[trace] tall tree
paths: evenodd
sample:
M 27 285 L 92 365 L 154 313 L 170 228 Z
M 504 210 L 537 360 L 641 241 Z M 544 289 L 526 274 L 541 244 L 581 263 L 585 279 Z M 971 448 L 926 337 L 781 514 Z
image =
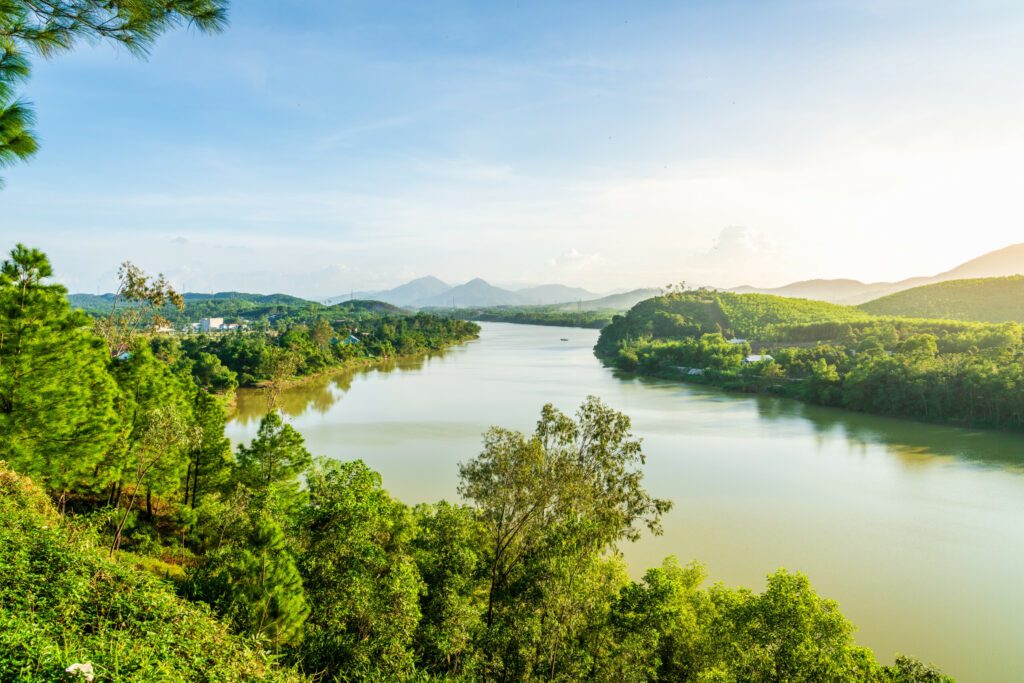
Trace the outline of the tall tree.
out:
M 629 418 L 590 396 L 579 409 L 575 420 L 547 404 L 533 436 L 493 427 L 486 435 L 483 454 L 460 468 L 460 493 L 474 505 L 487 531 L 488 594 L 484 642 L 488 660 L 484 673 L 504 678 L 528 676 L 540 666 L 552 676 L 560 669 L 564 645 L 578 635 L 573 626 L 592 599 L 585 594 L 595 575 L 605 570 L 597 560 L 621 541 L 637 539 L 643 527 L 659 533 L 661 517 L 671 503 L 651 497 L 642 486 L 642 472 L 637 468 L 645 461 L 640 444 L 631 434 Z
M 195 422 L 200 430 L 200 437 L 189 453 L 189 462 L 185 480 L 183 502 L 195 509 L 197 496 L 223 488 L 230 476 L 233 460 L 231 452 L 230 441 L 224 434 L 226 418 L 222 400 L 202 389 L 197 389 L 194 393 L 192 409 Z
M 251 519 L 246 519 L 247 533 L 236 542 L 213 551 L 190 574 L 185 593 L 207 602 L 232 625 L 233 629 L 256 639 L 278 654 L 282 646 L 296 642 L 302 637 L 302 626 L 309 613 L 301 579 L 284 533 L 279 524 L 266 512 L 255 511 Z
M 88 317 L 69 308 L 64 287 L 47 282 L 54 273 L 44 253 L 18 244 L 0 267 L 0 457 L 62 497 L 77 485 L 90 483 L 91 475 L 116 434 L 114 404 L 117 389 L 107 372 L 103 343 L 91 333 Z
M 227 0 L 1 0 L 0 5 L 0 168 L 32 156 L 37 151 L 37 142 L 32 127 L 35 119 L 31 105 L 16 96 L 16 86 L 28 79 L 30 72 L 29 55 L 33 53 L 45 57 L 71 49 L 81 40 L 92 41 L 103 40 L 122 45 L 135 54 L 144 55 L 157 37 L 171 28 L 185 24 L 206 32 L 216 32 L 225 27 Z
M 361 462 L 324 461 L 308 475 L 309 501 L 301 518 L 301 544 L 300 569 L 312 609 L 299 653 L 301 667 L 309 672 L 323 672 L 328 680 L 410 680 L 414 664 L 412 645 L 420 615 L 418 597 L 422 587 L 409 547 L 414 527 L 409 509 L 392 499 L 382 487 L 380 476 Z

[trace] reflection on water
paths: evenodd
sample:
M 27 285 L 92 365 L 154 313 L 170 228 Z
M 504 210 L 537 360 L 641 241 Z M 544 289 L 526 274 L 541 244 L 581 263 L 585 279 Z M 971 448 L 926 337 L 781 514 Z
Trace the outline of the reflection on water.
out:
M 991 466 L 1024 468 L 1024 440 L 1020 434 L 931 425 L 810 405 L 792 400 L 762 396 L 756 398 L 758 414 L 764 420 L 787 420 L 796 418 L 806 421 L 822 439 L 842 438 L 852 446 L 881 446 L 908 466 L 923 466 L 940 461 L 940 456 L 947 456 Z
M 397 359 L 383 359 L 370 366 L 344 370 L 306 378 L 281 391 L 277 400 L 277 407 L 285 416 L 296 417 L 309 413 L 326 414 L 351 388 L 354 376 L 369 373 L 389 373 L 421 370 L 431 359 L 443 357 L 444 351 Z M 268 409 L 268 395 L 265 389 L 239 389 L 231 416 L 232 421 L 243 426 L 257 425 Z
M 456 498 L 458 465 L 479 453 L 482 433 L 491 425 L 531 431 L 544 402 L 572 412 L 591 393 L 629 415 L 647 453 L 646 482 L 653 495 L 674 500 L 662 537 L 647 537 L 623 550 L 634 576 L 669 554 L 706 561 L 711 576 L 731 584 L 761 586 L 765 575 L 781 565 L 804 571 L 823 594 L 838 600 L 859 629 L 858 640 L 889 660 L 898 651 L 931 660 L 962 680 L 1018 680 L 1023 669 L 1024 592 L 1017 589 L 1024 560 L 1024 436 L 914 423 L 806 405 L 790 400 L 725 393 L 715 389 L 617 373 L 601 366 L 592 354 L 596 331 L 484 323 L 481 339 L 438 355 L 318 378 L 282 391 L 281 408 L 314 454 L 348 460 L 360 458 L 379 471 L 392 494 L 408 503 Z M 227 433 L 236 443 L 252 439 L 267 402 L 258 392 L 242 391 Z

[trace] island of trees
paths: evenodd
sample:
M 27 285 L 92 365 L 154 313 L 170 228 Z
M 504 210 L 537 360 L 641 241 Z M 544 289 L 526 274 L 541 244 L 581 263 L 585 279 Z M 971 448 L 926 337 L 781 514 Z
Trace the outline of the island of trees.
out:
M 875 316 L 862 309 L 814 301 L 755 294 L 736 294 L 707 290 L 675 291 L 640 303 L 603 330 L 594 352 L 609 365 L 643 374 L 706 383 L 740 391 L 770 393 L 802 399 L 811 403 L 891 416 L 955 424 L 1014 429 L 1024 429 L 1024 328 L 1018 323 L 991 324 L 941 320 Z
M 316 324 L 289 320 L 277 329 L 207 339 L 161 335 L 157 321 L 140 324 L 141 311 L 184 302 L 164 281 L 133 270 L 120 296 L 136 303 L 93 317 L 70 306 L 43 253 L 18 246 L 0 268 L 0 622 L 0 680 L 62 681 L 79 679 L 154 681 L 312 680 L 943 681 L 941 673 L 908 657 L 884 666 L 854 640 L 854 630 L 834 602 L 816 595 L 805 576 L 783 570 L 770 575 L 764 593 L 707 584 L 703 567 L 668 559 L 636 581 L 627 577 L 619 549 L 643 533 L 657 533 L 670 502 L 650 497 L 643 485 L 641 444 L 632 436 L 629 419 L 591 397 L 571 416 L 546 405 L 532 435 L 494 428 L 484 435 L 481 454 L 460 467 L 460 501 L 408 506 L 388 495 L 379 475 L 360 463 L 316 459 L 271 403 L 254 440 L 233 450 L 224 435 L 224 399 L 196 366 L 204 353 L 219 358 L 220 345 L 263 336 L 267 348 L 297 350 L 304 360 L 337 347 L 317 344 Z M 415 339 L 451 339 L 453 321 L 411 316 L 400 329 Z M 387 318 L 375 334 L 401 340 L 397 321 Z

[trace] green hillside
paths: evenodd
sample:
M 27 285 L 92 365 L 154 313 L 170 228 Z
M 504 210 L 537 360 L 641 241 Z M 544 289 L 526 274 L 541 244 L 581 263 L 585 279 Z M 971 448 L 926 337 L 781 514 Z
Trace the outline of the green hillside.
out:
M 203 606 L 180 599 L 170 585 L 136 569 L 109 560 L 92 532 L 58 514 L 47 497 L 35 484 L 9 470 L 0 461 L 0 681 L 78 681 L 64 670 L 74 664 L 91 663 L 97 681 L 296 681 L 305 679 L 276 665 L 235 636 Z
M 883 297 L 859 306 L 865 311 L 876 315 L 899 316 L 998 323 L 1005 322 L 1024 322 L 1024 276 L 1018 276 L 956 280 L 918 287 Z
M 763 295 L 694 291 L 678 292 L 644 301 L 603 329 L 594 352 L 609 365 L 646 375 L 701 382 L 746 392 L 772 393 L 857 411 L 955 424 L 1024 430 L 1024 365 L 1024 326 L 1016 323 L 986 323 L 936 319 L 874 316 L 859 308 Z
M 830 322 L 856 322 L 869 320 L 872 316 L 857 308 L 817 301 L 758 294 L 739 294 L 708 290 L 695 290 L 668 294 L 641 301 L 624 316 L 616 316 L 612 325 L 604 330 L 597 350 L 611 352 L 624 340 L 642 338 L 667 339 L 711 333 L 720 333 L 728 337 L 749 337 L 762 336 L 777 326 L 800 325 Z

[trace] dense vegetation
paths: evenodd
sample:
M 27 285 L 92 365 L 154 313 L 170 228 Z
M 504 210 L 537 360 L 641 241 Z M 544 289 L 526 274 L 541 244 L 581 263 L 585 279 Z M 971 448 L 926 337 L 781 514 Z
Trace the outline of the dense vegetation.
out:
M 997 323 L 1008 322 L 1024 323 L 1024 275 L 1007 277 L 970 279 L 944 282 L 915 288 L 880 298 L 859 306 L 864 310 L 875 315 L 900 316 Z
M 559 305 L 540 305 L 536 306 L 502 306 L 478 308 L 444 309 L 430 309 L 432 312 L 468 320 L 488 322 L 502 322 L 522 324 L 575 327 L 601 329 L 609 323 L 616 312 L 610 309 L 600 310 L 580 310 L 574 311 L 566 310 Z
M 942 681 L 941 674 L 908 658 L 886 667 L 853 641 L 853 628 L 833 603 L 816 595 L 805 577 L 782 570 L 769 577 L 765 593 L 709 586 L 699 565 L 681 566 L 671 558 L 636 582 L 626 576 L 618 548 L 646 532 L 657 533 L 670 503 L 650 497 L 642 484 L 643 453 L 627 418 L 591 398 L 571 417 L 546 405 L 533 435 L 494 428 L 485 435 L 481 454 L 460 468 L 461 503 L 407 506 L 389 496 L 378 475 L 361 463 L 316 459 L 271 403 L 253 442 L 230 450 L 221 400 L 200 383 L 177 341 L 137 327 L 135 308 L 118 318 L 91 318 L 70 308 L 43 254 L 18 246 L 0 272 L 0 497 L 0 679 L 43 681 L 69 680 L 64 668 L 89 664 L 99 680 L 269 680 L 308 676 L 313 680 Z M 126 296 L 161 306 L 177 297 L 161 283 L 131 270 Z
M 217 367 L 222 367 L 235 376 L 242 386 L 252 386 L 265 382 L 274 382 L 294 376 L 310 376 L 329 369 L 382 358 L 436 351 L 477 336 L 480 328 L 473 323 L 427 314 L 406 315 L 382 314 L 370 309 L 339 305 L 323 311 L 283 315 L 276 320 L 272 329 L 244 330 L 223 334 L 187 336 L 180 344 L 181 352 L 192 362 L 197 381 L 206 382 L 206 375 L 225 376 Z M 215 380 L 207 384 L 216 388 L 230 382 Z
M 594 351 L 605 361 L 620 368 L 658 376 L 679 377 L 745 391 L 767 392 L 800 398 L 815 403 L 899 417 L 1016 429 L 1024 428 L 1024 328 L 1012 323 L 999 325 L 936 320 L 874 317 L 859 309 L 779 297 L 694 291 L 674 293 L 643 302 L 603 330 Z

